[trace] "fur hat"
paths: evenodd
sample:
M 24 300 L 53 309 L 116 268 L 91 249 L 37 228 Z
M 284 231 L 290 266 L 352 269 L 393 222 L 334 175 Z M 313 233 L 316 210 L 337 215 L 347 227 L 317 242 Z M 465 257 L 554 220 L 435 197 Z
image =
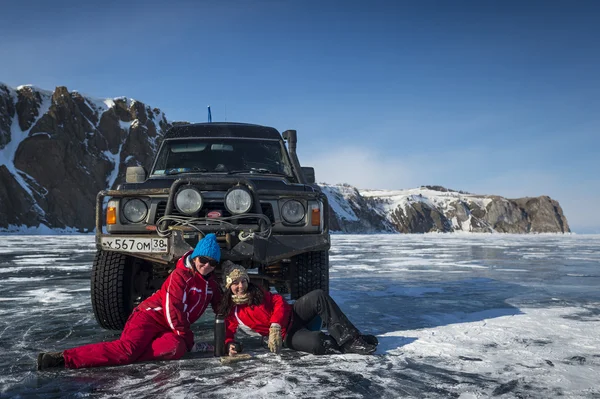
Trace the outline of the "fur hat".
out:
M 221 251 L 219 246 L 216 240 L 216 235 L 212 233 L 207 235 L 199 241 L 196 246 L 190 257 L 192 260 L 199 256 L 203 256 L 208 257 L 220 262 L 221 256 Z
M 249 282 L 250 280 L 248 274 L 243 266 L 239 265 L 227 260 L 222 264 L 223 276 L 226 289 L 229 289 L 232 283 L 238 279 L 245 278 Z

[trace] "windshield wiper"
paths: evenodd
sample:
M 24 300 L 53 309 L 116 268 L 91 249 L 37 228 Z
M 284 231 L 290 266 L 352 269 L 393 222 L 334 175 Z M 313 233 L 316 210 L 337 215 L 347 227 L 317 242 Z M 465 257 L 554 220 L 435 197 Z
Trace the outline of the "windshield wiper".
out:
M 206 172 L 209 170 L 201 168 L 195 167 L 193 168 L 174 168 L 168 169 L 165 171 L 165 175 L 173 175 L 185 173 L 197 173 Z
M 250 169 L 237 170 L 229 171 L 228 174 L 236 174 L 247 173 L 254 174 L 252 173 L 267 174 L 271 174 L 284 176 L 288 176 L 287 174 L 276 172 L 274 172 L 266 168 L 248 168 Z

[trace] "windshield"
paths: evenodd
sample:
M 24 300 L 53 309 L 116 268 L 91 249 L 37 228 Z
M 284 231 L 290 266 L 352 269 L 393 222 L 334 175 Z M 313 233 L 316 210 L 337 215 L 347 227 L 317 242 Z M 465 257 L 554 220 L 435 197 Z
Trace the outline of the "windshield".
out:
M 292 171 L 289 159 L 282 142 L 277 140 L 226 139 L 219 138 L 212 139 L 187 139 L 167 140 L 162 147 L 155 163 L 152 175 L 167 175 L 183 173 L 203 172 L 210 173 L 252 173 L 277 174 L 292 176 Z

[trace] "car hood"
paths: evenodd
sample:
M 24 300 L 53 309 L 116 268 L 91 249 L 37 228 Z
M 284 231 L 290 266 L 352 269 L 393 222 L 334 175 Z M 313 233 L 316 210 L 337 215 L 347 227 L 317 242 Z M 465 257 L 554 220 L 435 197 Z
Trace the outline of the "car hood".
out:
M 216 178 L 229 178 L 252 181 L 258 191 L 277 190 L 304 191 L 312 192 L 316 191 L 314 186 L 296 183 L 291 183 L 285 178 L 281 176 L 270 176 L 242 175 L 238 174 L 234 175 L 218 175 L 196 174 L 182 174 L 174 176 L 158 176 L 152 177 L 141 183 L 124 183 L 118 186 L 118 190 L 130 190 L 153 189 L 169 188 L 177 180 L 182 178 L 199 179 L 205 178 L 209 179 Z

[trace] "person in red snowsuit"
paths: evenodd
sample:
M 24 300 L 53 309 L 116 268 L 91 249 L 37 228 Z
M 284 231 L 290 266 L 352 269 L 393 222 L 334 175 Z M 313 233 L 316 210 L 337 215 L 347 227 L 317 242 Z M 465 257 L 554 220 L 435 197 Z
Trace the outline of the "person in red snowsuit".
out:
M 169 275 L 161 288 L 135 308 L 126 323 L 121 336 L 118 340 L 86 345 L 59 352 L 39 353 L 38 358 L 38 370 L 54 367 L 78 368 L 121 365 L 150 360 L 175 360 L 180 358 L 187 352 L 194 350 L 194 340 L 190 325 L 198 320 L 210 304 L 215 312 L 221 299 L 221 289 L 212 274 L 221 257 L 220 249 L 214 234 L 209 234 L 197 243 L 194 250 L 187 253 L 178 260 L 176 267 Z
M 241 346 L 235 340 L 235 334 L 239 326 L 251 329 L 264 337 L 268 337 L 268 346 L 271 352 L 278 353 L 284 345 L 289 348 L 318 355 L 340 353 L 370 354 L 375 352 L 378 342 L 374 335 L 362 335 L 359 331 L 349 320 L 332 298 L 322 290 L 314 290 L 298 299 L 292 306 L 280 295 L 265 291 L 251 282 L 244 267 L 225 260 L 223 267 L 226 291 L 219 309 L 220 314 L 225 315 L 225 347 L 228 354 L 234 357 L 240 350 Z M 327 325 L 328 335 L 321 331 L 319 327 L 315 330 L 312 325 L 317 317 Z

